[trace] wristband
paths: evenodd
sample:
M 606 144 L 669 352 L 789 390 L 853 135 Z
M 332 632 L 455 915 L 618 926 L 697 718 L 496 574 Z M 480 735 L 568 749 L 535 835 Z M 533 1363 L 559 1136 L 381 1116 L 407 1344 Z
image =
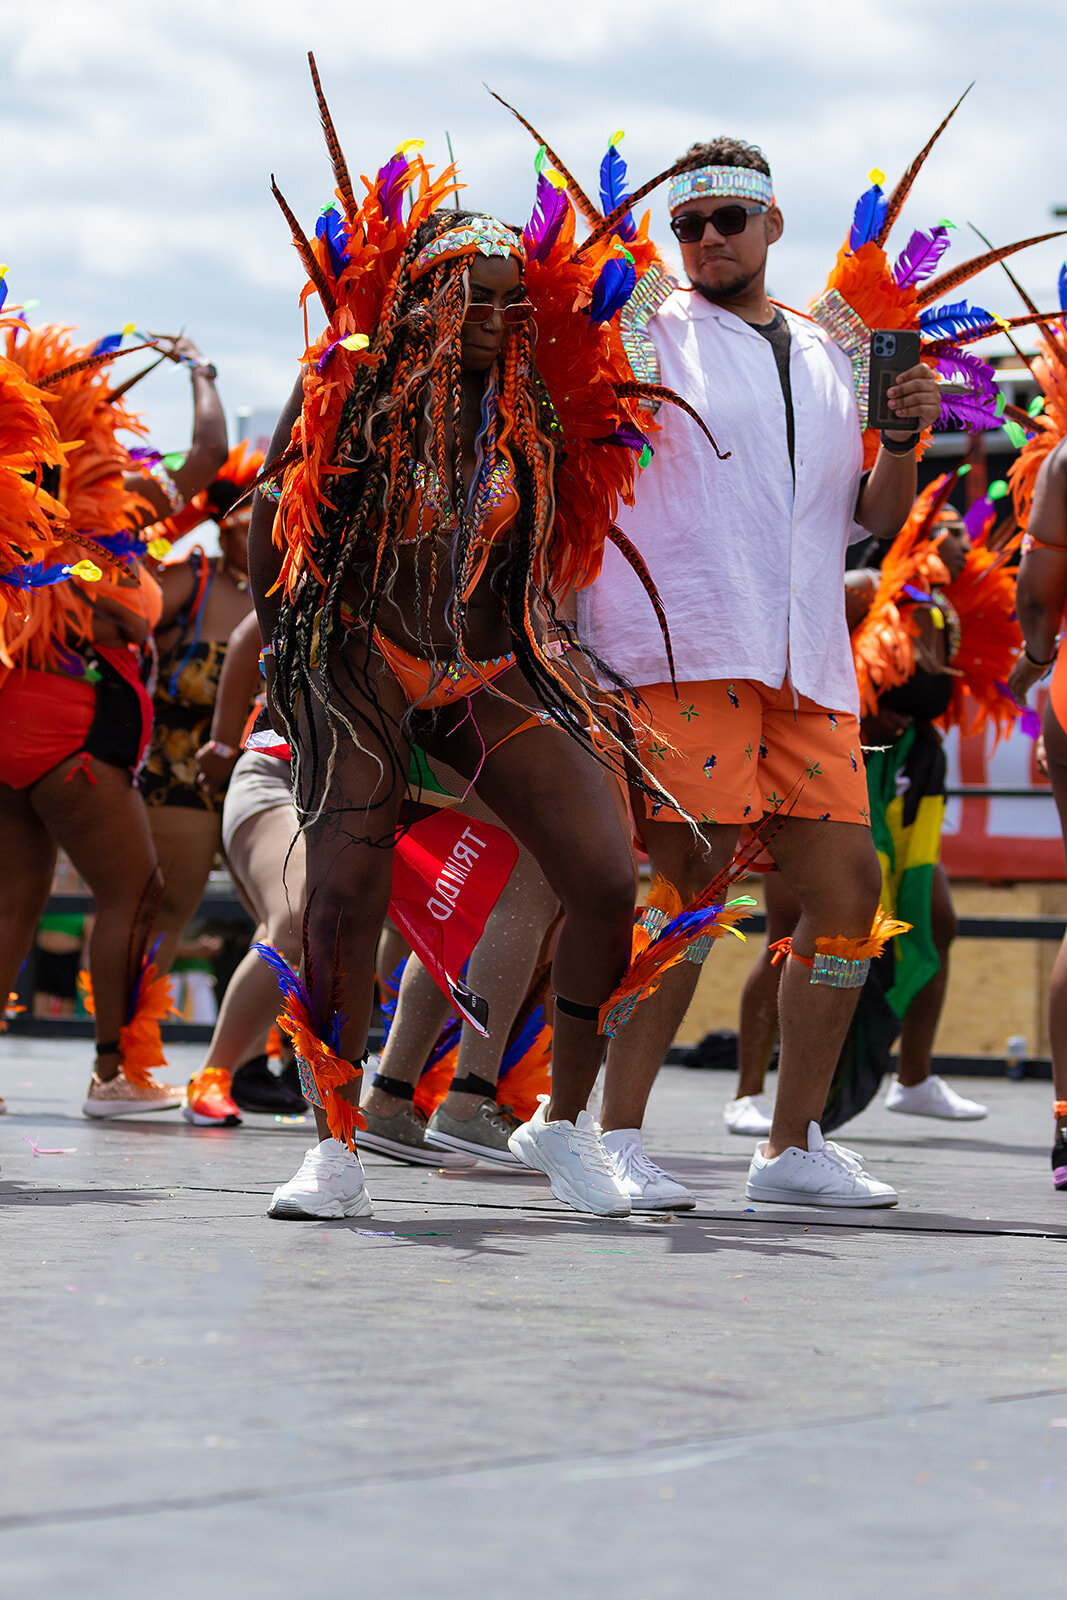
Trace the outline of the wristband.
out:
M 201 376 L 209 381 L 213 382 L 217 379 L 218 373 L 215 363 L 198 363 L 192 367 L 192 377 Z
M 204 748 L 212 751 L 217 755 L 224 759 L 233 759 L 238 756 L 239 751 L 223 742 L 212 739 L 207 742 Z
M 921 436 L 921 431 L 916 431 L 903 440 L 892 440 L 887 437 L 886 431 L 882 430 L 880 434 L 881 447 L 892 455 L 901 456 L 911 453 L 919 443 Z
M 1055 654 L 1047 660 L 1038 660 L 1030 653 L 1029 648 L 1024 645 L 1023 653 L 1025 659 L 1030 666 L 1043 671 L 1047 671 L 1054 663 L 1056 659 Z

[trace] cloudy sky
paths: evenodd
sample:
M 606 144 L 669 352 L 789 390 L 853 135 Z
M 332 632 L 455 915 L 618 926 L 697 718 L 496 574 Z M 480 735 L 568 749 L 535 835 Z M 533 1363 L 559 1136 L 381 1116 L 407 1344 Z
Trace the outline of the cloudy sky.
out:
M 91 338 L 131 321 L 146 329 L 186 329 L 217 364 L 226 408 L 279 405 L 291 385 L 301 343 L 299 267 L 268 188 L 271 171 L 309 231 L 332 189 L 305 61 L 314 48 L 351 168 L 372 172 L 403 139 L 424 137 L 428 159 L 444 161 L 447 128 L 474 205 L 517 221 L 528 215 L 533 188 L 531 140 L 484 91 L 486 82 L 526 113 L 592 191 L 607 137 L 619 127 L 635 182 L 667 166 L 693 139 L 727 131 L 761 144 L 770 158 L 788 229 L 773 258 L 773 293 L 803 306 L 820 289 L 870 168 L 882 167 L 891 184 L 969 81 L 977 82 L 924 172 L 893 241 L 902 246 L 908 229 L 949 217 L 962 229 L 949 263 L 970 252 L 969 221 L 998 241 L 1048 231 L 1052 205 L 1067 205 L 1067 148 L 1062 125 L 1067 3 L 1039 0 L 1017 7 L 981 0 L 943 7 L 921 0 L 679 0 L 655 6 L 647 0 L 348 0 L 0 0 L 0 259 L 8 263 L 12 299 L 39 301 L 30 319 L 73 323 Z M 169 367 L 136 390 L 160 446 L 175 449 L 188 439 L 188 380 Z M 1067 237 L 1021 258 L 1018 270 L 1033 295 L 1050 307 Z M 990 275 L 975 282 L 972 298 L 1005 314 L 1017 310 L 1007 281 Z M 653 205 L 654 232 L 667 239 L 662 201 Z

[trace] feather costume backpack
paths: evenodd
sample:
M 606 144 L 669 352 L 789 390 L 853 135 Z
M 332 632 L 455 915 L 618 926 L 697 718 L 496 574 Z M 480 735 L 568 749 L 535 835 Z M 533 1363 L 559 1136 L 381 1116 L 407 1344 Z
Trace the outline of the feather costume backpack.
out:
M 889 234 L 925 161 L 962 102 L 961 96 L 887 198 L 883 190 L 884 174 L 871 172 L 872 185 L 856 202 L 852 225 L 821 295 L 811 305 L 809 314 L 848 355 L 853 366 L 853 383 L 864 436 L 865 466 L 871 467 L 878 448 L 878 433 L 867 428 L 870 333 L 876 328 L 913 330 L 921 336 L 921 359 L 954 384 L 944 392 L 939 426 L 976 432 L 998 425 L 1004 402 L 993 383 L 993 368 L 964 347 L 1012 328 L 1043 320 L 1034 306 L 1030 314 L 1007 321 L 965 300 L 937 302 L 974 276 L 1019 251 L 1059 236 L 1055 231 L 989 250 L 939 274 L 937 268 L 950 243 L 951 222 L 941 221 L 931 229 L 914 231 L 892 265 L 886 251 Z

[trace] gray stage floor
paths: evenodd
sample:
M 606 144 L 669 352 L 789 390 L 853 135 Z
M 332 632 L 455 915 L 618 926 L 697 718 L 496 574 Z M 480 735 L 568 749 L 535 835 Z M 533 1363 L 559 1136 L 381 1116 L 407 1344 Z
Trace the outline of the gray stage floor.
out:
M 1067 1587 L 1067 1322 L 1059 1277 L 1067 1275 L 1067 1197 L 1051 1191 L 1049 1085 L 987 1081 L 958 1085 L 993 1107 L 986 1123 L 948 1126 L 870 1110 L 840 1135 L 903 1194 L 894 1213 L 750 1208 L 742 1195 L 750 1143 L 722 1132 L 725 1076 L 665 1068 L 653 1105 L 647 1144 L 699 1193 L 698 1213 L 675 1220 L 591 1221 L 558 1206 L 538 1176 L 483 1168 L 457 1177 L 367 1159 L 375 1217 L 323 1225 L 269 1221 L 265 1197 L 299 1165 L 311 1128 L 251 1117 L 239 1131 L 191 1130 L 174 1114 L 100 1125 L 80 1118 L 90 1047 L 1 1040 L 0 1202 L 6 1271 L 0 1568 L 4 1593 L 25 1600 L 264 1600 L 330 1593 L 395 1600 L 564 1596 L 572 1600 L 734 1600 L 765 1584 L 795 1600 L 951 1597 L 1060 1600 Z M 175 1047 L 170 1077 L 187 1075 L 197 1052 Z

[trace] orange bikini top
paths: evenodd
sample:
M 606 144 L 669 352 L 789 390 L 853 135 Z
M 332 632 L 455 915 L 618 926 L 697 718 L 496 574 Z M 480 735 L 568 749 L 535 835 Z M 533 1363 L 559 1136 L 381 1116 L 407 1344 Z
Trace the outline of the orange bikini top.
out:
M 434 471 L 421 462 L 416 463 L 413 471 L 414 497 L 399 543 L 412 544 L 434 536 L 453 537 L 463 523 L 474 523 L 475 536 L 472 542 L 479 552 L 463 587 L 463 600 L 469 599 L 484 573 L 492 547 L 501 541 L 518 517 L 520 505 L 513 466 L 509 456 L 501 454 L 492 468 L 475 486 L 462 518 L 457 518 L 452 500 Z

